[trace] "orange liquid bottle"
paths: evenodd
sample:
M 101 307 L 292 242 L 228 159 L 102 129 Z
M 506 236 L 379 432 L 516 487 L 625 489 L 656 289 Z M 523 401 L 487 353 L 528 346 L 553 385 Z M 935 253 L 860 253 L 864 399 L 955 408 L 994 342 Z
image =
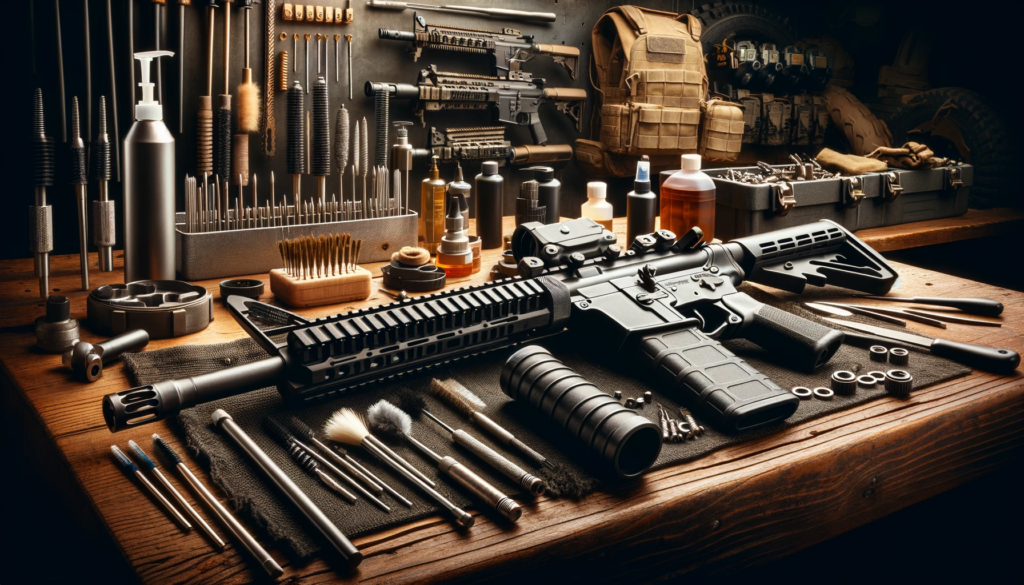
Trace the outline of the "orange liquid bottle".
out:
M 712 179 L 701 171 L 701 156 L 696 154 L 686 154 L 681 157 L 682 169 L 672 175 L 660 186 L 660 227 L 681 236 L 694 226 L 699 227 L 703 232 L 705 242 L 710 242 L 714 236 L 716 187 Z

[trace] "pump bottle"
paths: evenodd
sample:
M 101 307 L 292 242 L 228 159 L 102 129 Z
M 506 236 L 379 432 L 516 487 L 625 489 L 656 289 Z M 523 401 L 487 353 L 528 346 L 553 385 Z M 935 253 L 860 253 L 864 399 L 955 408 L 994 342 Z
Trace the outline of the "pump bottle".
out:
M 627 194 L 627 233 L 626 246 L 631 245 L 636 236 L 653 233 L 655 229 L 655 218 L 658 212 L 657 207 L 657 197 L 651 192 L 650 171 L 650 162 L 647 155 L 643 155 L 637 166 L 634 184 L 634 190 Z
M 135 121 L 124 140 L 124 193 L 125 237 L 124 266 L 126 283 L 141 280 L 172 280 L 176 279 L 175 260 L 175 140 L 163 121 L 161 104 L 154 99 L 154 83 L 150 81 L 150 68 L 153 60 L 166 56 L 173 56 L 174 52 L 161 50 L 135 53 L 135 57 L 140 63 L 142 98 L 135 107 Z

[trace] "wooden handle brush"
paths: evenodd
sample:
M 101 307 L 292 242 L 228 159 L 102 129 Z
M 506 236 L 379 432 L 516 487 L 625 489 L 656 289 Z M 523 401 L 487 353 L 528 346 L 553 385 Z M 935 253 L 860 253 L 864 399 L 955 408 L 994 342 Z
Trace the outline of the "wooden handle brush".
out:
M 278 245 L 285 268 L 270 271 L 270 282 L 271 290 L 279 300 L 293 307 L 310 307 L 369 298 L 371 291 L 371 272 L 357 265 L 362 240 L 354 240 L 348 233 L 316 236 L 304 236 L 291 240 L 279 240 Z

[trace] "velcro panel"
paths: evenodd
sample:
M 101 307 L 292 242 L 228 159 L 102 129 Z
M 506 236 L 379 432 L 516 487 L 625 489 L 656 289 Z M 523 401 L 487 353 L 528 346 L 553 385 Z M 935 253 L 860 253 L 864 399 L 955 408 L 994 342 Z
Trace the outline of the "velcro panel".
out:
M 638 112 L 635 138 L 632 151 L 647 151 L 656 150 L 669 151 L 692 150 L 697 149 L 700 117 L 700 111 L 695 109 L 664 108 L 642 103 Z
M 646 39 L 647 47 L 647 60 L 651 62 L 670 63 L 683 63 L 687 50 L 685 38 L 680 36 L 647 35 Z

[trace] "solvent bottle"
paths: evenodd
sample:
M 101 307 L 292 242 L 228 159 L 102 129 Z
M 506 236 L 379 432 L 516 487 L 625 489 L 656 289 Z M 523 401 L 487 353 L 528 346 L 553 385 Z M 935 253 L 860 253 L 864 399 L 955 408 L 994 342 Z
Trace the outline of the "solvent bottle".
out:
M 589 182 L 587 185 L 587 191 L 588 201 L 581 206 L 581 216 L 593 220 L 609 231 L 613 231 L 613 208 L 611 204 L 607 202 L 606 195 L 607 185 L 603 182 Z
M 494 161 L 487 161 L 482 164 L 482 172 L 475 177 L 476 190 L 476 231 L 481 239 L 483 249 L 493 249 L 502 247 L 503 185 L 503 179 L 499 172 L 498 162 Z
M 631 245 L 636 236 L 653 233 L 655 229 L 655 218 L 658 213 L 656 196 L 651 192 L 650 169 L 650 162 L 646 154 L 637 164 L 636 174 L 634 184 L 634 190 L 627 194 L 627 233 L 626 246 Z
M 703 232 L 705 242 L 710 242 L 714 236 L 716 187 L 712 179 L 701 171 L 701 156 L 696 154 L 686 154 L 681 156 L 681 170 L 672 175 L 662 183 L 660 191 L 660 206 L 661 228 L 669 230 L 678 235 L 685 234 L 691 227 L 698 226 Z
M 445 233 L 437 247 L 436 266 L 444 270 L 448 279 L 470 276 L 473 272 L 473 258 L 469 240 L 466 234 L 463 222 L 463 216 L 460 211 L 457 197 L 453 196 L 450 200 L 448 214 L 445 220 Z
M 421 190 L 421 205 L 418 226 L 418 238 L 419 246 L 432 251 L 436 249 L 444 234 L 445 228 L 446 183 L 439 177 L 438 156 L 433 156 L 428 178 L 422 181 Z

